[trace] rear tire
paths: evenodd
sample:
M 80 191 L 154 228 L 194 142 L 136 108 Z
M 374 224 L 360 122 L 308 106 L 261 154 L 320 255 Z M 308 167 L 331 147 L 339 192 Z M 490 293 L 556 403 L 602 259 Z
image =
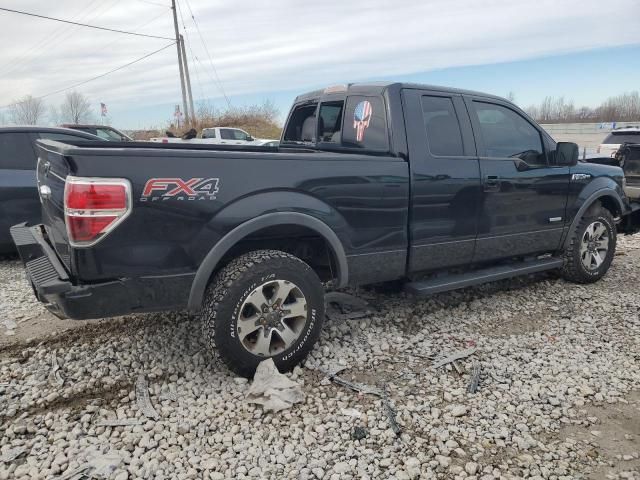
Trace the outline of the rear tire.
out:
M 610 212 L 598 204 L 589 209 L 582 218 L 570 239 L 569 245 L 564 253 L 564 264 L 561 275 L 567 280 L 583 284 L 597 282 L 607 273 L 614 257 L 617 239 L 617 233 L 614 220 Z
M 259 363 L 267 358 L 272 358 L 280 371 L 289 371 L 308 355 L 319 336 L 324 317 L 324 292 L 321 281 L 311 267 L 298 258 L 284 252 L 273 250 L 263 250 L 247 253 L 235 259 L 217 273 L 206 293 L 202 313 L 204 333 L 211 346 L 230 369 L 241 376 L 252 377 Z

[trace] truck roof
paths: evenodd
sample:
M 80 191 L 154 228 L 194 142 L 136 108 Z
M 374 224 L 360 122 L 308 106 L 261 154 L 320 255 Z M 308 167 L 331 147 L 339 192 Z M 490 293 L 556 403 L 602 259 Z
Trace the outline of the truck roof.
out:
M 386 90 L 391 88 L 398 89 L 408 88 L 421 89 L 454 94 L 462 94 L 478 96 L 495 99 L 506 100 L 498 96 L 476 91 L 447 87 L 405 82 L 383 82 L 352 83 L 332 86 L 302 94 L 296 97 L 295 103 L 317 99 L 321 97 L 333 94 L 346 94 L 381 95 Z

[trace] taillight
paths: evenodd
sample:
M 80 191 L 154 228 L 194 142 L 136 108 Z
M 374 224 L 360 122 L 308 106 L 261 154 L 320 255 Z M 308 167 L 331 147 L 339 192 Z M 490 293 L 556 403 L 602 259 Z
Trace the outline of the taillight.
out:
M 68 176 L 66 179 L 64 195 L 64 204 L 65 220 L 69 242 L 73 247 L 84 247 L 93 245 L 105 236 L 127 217 L 131 210 L 131 186 L 129 181 L 125 179 L 87 178 Z

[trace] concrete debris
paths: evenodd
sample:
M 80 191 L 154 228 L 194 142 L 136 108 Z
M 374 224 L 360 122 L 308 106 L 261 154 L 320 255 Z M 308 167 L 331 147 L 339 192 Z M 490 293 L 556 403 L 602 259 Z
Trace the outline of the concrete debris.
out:
M 480 380 L 481 370 L 481 365 L 478 361 L 474 361 L 469 382 L 467 389 L 467 392 L 473 394 L 477 392 Z
M 2 320 L 2 324 L 6 327 L 5 335 L 10 336 L 16 335 L 15 334 L 15 329 L 17 326 L 17 324 L 13 319 L 9 318 L 4 318 L 4 320 Z
M 23 447 L 17 447 L 6 450 L 2 456 L 0 456 L 0 463 L 10 463 L 24 453 L 27 450 Z
M 465 358 L 471 355 L 476 352 L 477 348 L 473 347 L 465 350 L 459 351 L 438 360 L 437 359 L 434 363 L 432 367 L 436 369 L 451 363 Z
M 101 427 L 108 427 L 131 426 L 142 425 L 143 423 L 141 420 L 133 418 L 126 418 L 122 419 L 107 419 L 101 420 L 96 423 L 96 426 Z
M 246 396 L 247 402 L 262 405 L 264 410 L 276 412 L 292 407 L 296 403 L 304 402 L 304 394 L 300 385 L 279 372 L 272 358 L 263 361 L 258 365 L 253 381 L 247 391 Z
M 370 314 L 373 310 L 368 302 L 352 295 L 341 292 L 328 292 L 325 296 L 325 314 L 328 319 L 339 321 L 351 320 L 364 317 Z
M 342 407 L 341 412 L 342 415 L 354 418 L 360 418 L 362 414 L 360 411 L 352 408 L 343 408 Z
M 148 386 L 145 375 L 144 374 L 140 374 L 137 379 L 135 386 L 136 399 L 137 405 L 141 413 L 147 418 L 155 420 L 160 419 L 160 416 L 150 402 Z
M 104 479 L 111 478 L 116 469 L 123 463 L 123 458 L 115 451 L 110 451 L 102 454 L 99 450 L 91 449 L 87 451 L 85 464 L 84 462 L 76 468 L 66 472 L 57 478 L 59 480 L 82 480 L 87 478 L 92 479 Z

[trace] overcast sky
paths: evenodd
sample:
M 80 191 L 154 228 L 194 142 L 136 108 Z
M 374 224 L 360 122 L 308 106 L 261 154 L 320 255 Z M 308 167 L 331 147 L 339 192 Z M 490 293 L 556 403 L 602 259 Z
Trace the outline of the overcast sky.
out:
M 596 104 L 608 96 L 635 88 L 640 72 L 637 48 L 640 44 L 640 0 L 372 0 L 277 1 L 179 0 L 190 52 L 192 84 L 196 101 L 209 97 L 219 106 L 223 90 L 235 105 L 271 98 L 285 110 L 295 93 L 328 84 L 378 79 L 442 80 L 449 84 L 505 95 L 512 89 L 522 103 L 538 102 L 546 95 L 577 95 L 576 103 Z M 40 96 L 71 86 L 125 64 L 168 44 L 167 40 L 136 37 L 88 29 L 0 11 L 0 29 L 4 40 L 0 55 L 0 106 L 28 94 Z M 175 45 L 134 65 L 77 88 L 98 107 L 99 102 L 107 103 L 113 123 L 125 128 L 160 125 L 171 116 L 171 106 L 180 102 Z M 4 0 L 0 6 L 97 25 L 173 38 L 174 34 L 169 0 Z M 617 73 L 601 59 L 609 58 L 626 45 L 636 73 L 630 78 L 606 80 Z M 192 11 L 217 71 L 219 82 L 190 15 Z M 574 69 L 552 68 L 560 57 L 576 63 Z M 593 87 L 580 88 L 587 79 L 592 73 L 599 79 Z M 50 104 L 59 104 L 64 92 L 44 98 Z M 487 66 L 500 63 L 515 66 L 509 71 L 498 65 L 493 71 Z

